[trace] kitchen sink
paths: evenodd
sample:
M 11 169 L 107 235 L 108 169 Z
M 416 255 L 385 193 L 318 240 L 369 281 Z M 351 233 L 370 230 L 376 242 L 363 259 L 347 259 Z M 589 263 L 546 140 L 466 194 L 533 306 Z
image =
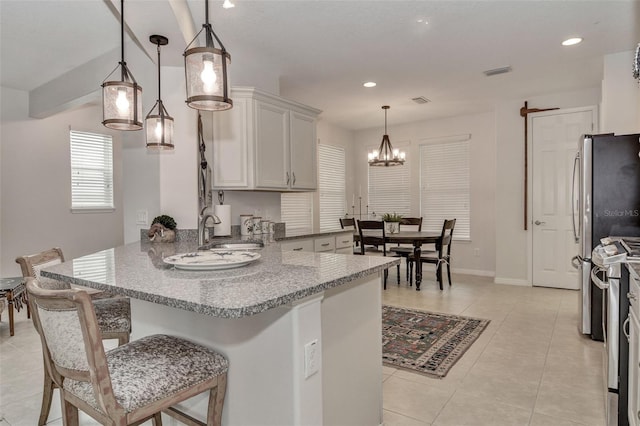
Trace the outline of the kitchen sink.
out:
M 236 243 L 230 242 L 226 243 L 216 243 L 206 248 L 213 249 L 220 249 L 239 250 L 263 249 L 264 244 L 260 242 L 238 242 Z

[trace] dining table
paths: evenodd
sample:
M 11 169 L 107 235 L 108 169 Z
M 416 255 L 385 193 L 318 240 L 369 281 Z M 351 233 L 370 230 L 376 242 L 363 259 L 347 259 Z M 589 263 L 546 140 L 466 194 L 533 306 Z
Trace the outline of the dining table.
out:
M 385 233 L 385 243 L 413 244 L 414 250 L 414 259 L 420 259 L 422 249 L 421 248 L 423 244 L 437 244 L 441 237 L 441 233 L 414 231 L 401 231 L 394 233 Z M 422 262 L 416 260 L 416 291 L 420 291 L 420 289 L 422 278 Z

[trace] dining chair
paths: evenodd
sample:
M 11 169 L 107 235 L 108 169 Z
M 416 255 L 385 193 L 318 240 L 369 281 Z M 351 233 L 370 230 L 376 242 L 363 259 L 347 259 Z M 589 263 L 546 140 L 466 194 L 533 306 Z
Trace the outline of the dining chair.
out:
M 384 221 L 366 220 L 358 220 L 357 225 L 360 238 L 360 254 L 365 255 L 365 246 L 370 245 L 378 247 L 383 246 L 383 256 L 386 256 L 385 231 Z M 386 288 L 388 273 L 388 269 L 384 269 L 384 290 Z
M 27 289 L 32 307 L 34 324 L 40 336 L 47 370 L 61 391 L 63 425 L 79 425 L 79 408 L 103 425 L 137 425 L 151 418 L 154 425 L 162 425 L 161 412 L 189 425 L 205 424 L 176 409 L 174 405 L 204 392 L 209 392 L 206 426 L 220 425 L 226 387 L 228 361 L 220 354 L 203 346 L 181 338 L 165 335 L 146 336 L 105 352 L 94 303 L 86 291 L 75 289 L 49 290 L 42 287 L 37 279 L 28 277 Z
M 436 264 L 436 276 L 440 289 L 443 290 L 442 269 L 442 265 L 446 263 L 447 269 L 447 276 L 450 287 L 451 285 L 451 249 L 452 237 L 456 221 L 456 219 L 445 219 L 440 237 L 436 243 L 436 251 L 422 253 L 419 261 L 422 263 Z M 410 280 L 412 280 L 412 274 L 413 264 L 416 260 L 412 253 L 408 258 L 410 269 Z
M 354 254 L 359 254 L 360 250 L 356 248 L 359 246 L 359 240 L 360 240 L 357 228 L 356 220 L 353 218 L 339 218 L 340 226 L 341 224 L 341 229 L 352 230 L 355 232 L 353 237 L 354 241 Z
M 394 257 L 402 257 L 405 259 L 406 267 L 406 280 L 411 286 L 411 281 L 409 280 L 410 274 L 409 261 L 408 257 L 414 253 L 414 246 L 407 244 L 397 244 L 397 246 L 389 248 L 389 251 L 393 253 Z M 414 218 L 410 217 L 402 217 L 399 223 L 399 231 L 413 231 L 422 232 L 422 224 L 423 218 L 421 217 Z M 397 267 L 397 281 L 400 285 L 400 264 Z
M 118 346 L 129 342 L 131 329 L 131 316 L 130 299 L 123 297 L 115 297 L 105 292 L 94 292 L 90 294 L 93 303 L 99 328 L 103 339 L 118 339 Z M 16 261 L 20 266 L 24 278 L 30 277 L 39 279 L 41 286 L 51 290 L 68 290 L 72 288 L 69 283 L 40 276 L 40 271 L 44 268 L 65 262 L 62 250 L 56 247 L 39 253 L 17 257 Z M 46 367 L 44 373 L 43 393 L 40 416 L 38 422 L 39 426 L 46 424 L 49 415 L 54 389 L 58 387 Z M 43 358 L 46 364 L 46 357 L 43 352 Z M 27 306 L 31 307 L 28 301 Z

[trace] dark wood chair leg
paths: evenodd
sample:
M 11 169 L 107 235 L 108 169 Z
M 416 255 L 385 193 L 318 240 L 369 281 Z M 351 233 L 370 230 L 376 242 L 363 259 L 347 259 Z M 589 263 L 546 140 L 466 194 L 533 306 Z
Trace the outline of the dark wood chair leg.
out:
M 400 285 L 400 265 L 397 265 L 397 284 Z
M 9 322 L 10 332 L 10 336 L 14 336 L 14 318 L 13 301 L 9 298 L 7 298 L 8 302 Z
M 452 284 L 451 275 L 450 264 L 448 261 L 447 266 L 447 273 L 449 285 L 451 286 Z
M 437 266 L 436 275 L 440 290 L 443 290 L 442 268 L 442 263 L 439 263 Z
M 387 287 L 387 285 L 388 269 L 385 269 L 384 272 L 384 283 L 383 287 L 385 291 Z
M 162 422 L 161 413 L 157 413 L 153 415 L 152 420 L 152 426 L 162 426 Z

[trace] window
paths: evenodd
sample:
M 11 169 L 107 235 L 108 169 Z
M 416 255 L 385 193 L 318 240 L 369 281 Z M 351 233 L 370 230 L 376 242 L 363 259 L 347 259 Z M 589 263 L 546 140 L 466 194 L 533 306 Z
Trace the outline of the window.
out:
M 420 167 L 421 175 L 420 180 L 421 214 L 423 218 L 423 231 L 434 232 L 441 232 L 444 219 L 456 219 L 454 234 L 455 239 L 470 239 L 470 146 L 469 135 L 463 135 L 460 137 L 448 138 L 425 144 L 420 146 Z
M 403 216 L 409 216 L 411 212 L 410 177 L 410 161 L 408 158 L 402 166 L 378 167 L 374 167 L 368 166 L 368 191 L 369 195 L 368 204 L 368 210 L 370 214 L 376 213 L 376 217 L 380 217 L 383 213 L 396 213 Z M 363 213 L 365 213 L 365 206 L 363 206 Z
M 313 229 L 312 198 L 313 193 L 303 192 L 299 193 L 281 193 L 281 219 L 286 225 L 286 230 L 299 230 L 310 231 Z
M 345 154 L 344 149 L 327 145 L 318 144 L 319 154 L 319 201 L 320 231 L 325 231 L 334 230 L 339 228 L 339 219 L 343 217 L 347 211 L 345 205 L 346 199 L 345 176 Z
M 70 131 L 71 171 L 71 178 L 72 210 L 101 210 L 114 208 L 113 193 L 113 167 L 112 140 L 111 136 L 84 132 Z

